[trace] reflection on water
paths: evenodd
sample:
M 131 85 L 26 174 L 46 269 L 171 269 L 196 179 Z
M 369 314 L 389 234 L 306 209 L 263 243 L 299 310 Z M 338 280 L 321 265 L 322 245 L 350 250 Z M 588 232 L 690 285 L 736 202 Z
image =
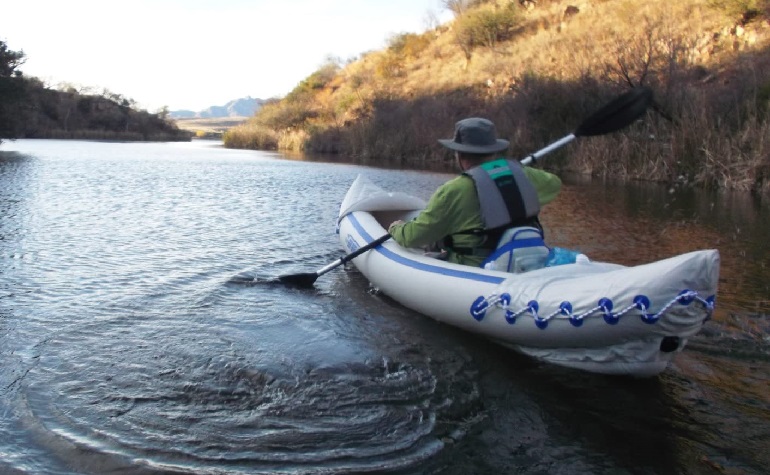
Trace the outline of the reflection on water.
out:
M 557 206 L 545 207 L 544 218 L 551 242 L 577 247 L 596 260 L 618 262 L 627 265 L 637 265 L 696 249 L 719 249 L 721 259 L 719 295 L 715 318 L 726 323 L 728 314 L 749 312 L 770 315 L 770 247 L 765 245 L 770 227 L 770 210 L 750 196 L 727 192 L 699 192 L 689 189 L 669 189 L 665 187 L 639 184 L 619 185 L 574 184 L 565 188 Z
M 660 378 L 637 380 L 592 375 L 544 365 L 418 315 L 369 290 L 363 277 L 351 267 L 325 274 L 310 291 L 275 285 L 276 275 L 316 270 L 340 256 L 334 225 L 339 202 L 356 175 L 362 173 L 385 188 L 403 190 L 425 198 L 449 175 L 314 161 L 284 160 L 277 154 L 227 150 L 207 141 L 188 144 L 128 144 L 21 140 L 0 147 L 0 397 L 0 474 L 138 473 L 762 473 L 770 461 L 764 449 L 770 436 L 767 382 L 770 371 L 768 280 L 768 211 L 746 196 L 567 181 L 562 197 L 545 209 L 543 219 L 550 244 L 579 249 L 595 259 L 634 265 L 696 249 L 718 248 L 723 258 L 716 316 Z

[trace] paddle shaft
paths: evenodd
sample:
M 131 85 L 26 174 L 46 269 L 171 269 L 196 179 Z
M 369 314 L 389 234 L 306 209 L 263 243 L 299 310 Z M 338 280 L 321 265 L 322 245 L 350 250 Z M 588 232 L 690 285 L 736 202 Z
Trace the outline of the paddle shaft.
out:
M 575 139 L 577 135 L 570 134 L 549 145 L 538 151 L 531 154 L 527 157 L 521 160 L 520 163 L 523 165 L 528 165 L 534 162 L 538 159 L 544 155 L 565 145 Z
M 331 263 L 316 271 L 316 275 L 320 277 L 322 275 L 349 261 L 370 250 L 378 246 L 389 239 L 391 238 L 390 234 L 385 234 L 379 238 L 364 246 L 363 246 L 356 250 Z

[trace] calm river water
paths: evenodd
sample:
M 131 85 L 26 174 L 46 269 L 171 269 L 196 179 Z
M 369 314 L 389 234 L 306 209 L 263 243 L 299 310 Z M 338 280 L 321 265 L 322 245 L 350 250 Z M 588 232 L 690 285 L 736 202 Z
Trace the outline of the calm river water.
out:
M 413 313 L 373 291 L 355 269 L 338 269 L 321 277 L 313 290 L 292 289 L 269 282 L 278 275 L 316 270 L 342 255 L 333 227 L 339 204 L 349 184 L 361 173 L 385 188 L 404 190 L 425 198 L 450 175 L 286 159 L 278 154 L 223 149 L 215 142 L 144 144 L 21 140 L 0 145 L 0 474 L 256 474 L 260 473 L 547 474 L 761 474 L 770 468 L 770 206 L 742 195 L 697 193 L 654 186 L 624 186 L 568 181 L 560 198 L 546 208 L 543 218 L 551 244 L 580 249 L 595 259 L 632 265 L 700 248 L 718 248 L 723 256 L 716 315 L 662 376 L 641 380 L 593 375 L 544 365 Z

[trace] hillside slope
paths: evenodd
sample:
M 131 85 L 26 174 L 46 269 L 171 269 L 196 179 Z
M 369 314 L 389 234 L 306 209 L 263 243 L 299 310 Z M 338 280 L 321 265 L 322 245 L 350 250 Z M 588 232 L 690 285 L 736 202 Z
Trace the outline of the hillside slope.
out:
M 476 6 L 455 12 L 455 20 L 420 34 L 401 34 L 390 39 L 387 49 L 368 53 L 347 65 L 327 64 L 306 79 L 279 102 L 265 105 L 250 123 L 224 134 L 227 147 L 272 148 L 342 153 L 369 163 L 393 162 L 408 167 L 441 167 L 446 153 L 436 145 L 436 138 L 450 136 L 454 121 L 473 115 L 489 117 L 512 143 L 511 154 L 522 156 L 569 132 L 596 107 L 628 87 L 641 84 L 652 87 L 656 95 L 655 113 L 650 113 L 644 123 L 627 129 L 626 133 L 584 141 L 555 156 L 547 165 L 587 173 L 755 189 L 768 188 L 770 160 L 764 152 L 770 145 L 770 130 L 766 118 L 770 96 L 770 12 L 767 1 L 666 0 L 494 1 L 459 2 Z

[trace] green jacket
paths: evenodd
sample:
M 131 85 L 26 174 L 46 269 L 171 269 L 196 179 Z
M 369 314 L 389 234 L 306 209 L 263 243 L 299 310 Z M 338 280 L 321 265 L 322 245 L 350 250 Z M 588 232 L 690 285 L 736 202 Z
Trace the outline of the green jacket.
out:
M 482 236 L 470 234 L 453 234 L 458 232 L 474 229 L 483 229 L 484 225 L 482 220 L 478 198 L 473 179 L 465 175 L 461 175 L 440 186 L 430 199 L 426 207 L 414 220 L 389 227 L 389 232 L 398 244 L 405 247 L 418 248 L 428 246 L 452 235 L 453 244 L 459 248 L 477 248 L 484 241 Z M 524 167 L 524 171 L 537 190 L 540 204 L 544 205 L 555 199 L 561 188 L 561 181 L 558 176 L 538 169 Z M 473 266 L 480 266 L 484 259 L 482 255 L 462 255 L 450 251 L 448 261 Z

